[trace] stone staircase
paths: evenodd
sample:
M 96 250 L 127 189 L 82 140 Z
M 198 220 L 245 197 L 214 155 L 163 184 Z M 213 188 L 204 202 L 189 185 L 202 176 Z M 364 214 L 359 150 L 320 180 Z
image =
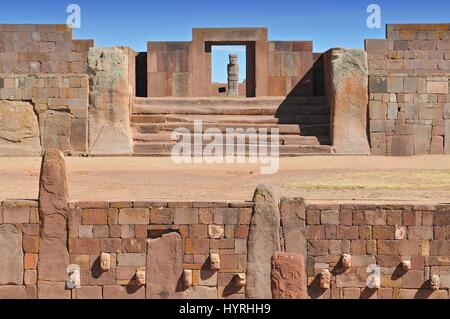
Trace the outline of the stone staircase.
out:
M 172 139 L 172 131 L 177 128 L 185 128 L 191 132 L 191 138 L 195 139 L 194 128 L 194 120 L 202 120 L 202 131 L 213 128 L 225 133 L 227 129 L 241 129 L 246 130 L 250 128 L 258 129 L 267 128 L 270 135 L 270 129 L 275 128 L 279 129 L 280 156 L 292 156 L 322 154 L 332 154 L 334 149 L 330 145 L 329 129 L 330 117 L 330 110 L 324 97 L 311 97 L 275 98 L 271 97 L 257 98 L 182 98 L 166 97 L 164 98 L 135 98 L 131 117 L 135 155 L 162 156 L 169 156 L 177 140 Z M 247 149 L 256 142 L 255 135 L 236 132 L 234 136 L 234 143 L 243 146 Z M 209 142 L 203 142 L 204 146 Z

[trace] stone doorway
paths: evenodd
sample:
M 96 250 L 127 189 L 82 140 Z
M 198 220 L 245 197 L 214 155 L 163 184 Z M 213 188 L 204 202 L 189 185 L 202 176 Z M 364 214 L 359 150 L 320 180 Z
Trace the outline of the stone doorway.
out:
M 243 97 L 255 97 L 255 57 L 254 42 L 205 42 L 205 56 L 206 72 L 208 75 L 206 78 L 206 88 L 208 96 L 225 96 L 226 92 L 221 92 L 222 88 L 227 86 L 223 85 L 218 86 L 218 84 L 225 84 L 223 83 L 217 83 L 213 80 L 212 76 L 214 53 L 213 55 L 214 49 L 221 48 L 230 48 L 229 52 L 233 52 L 233 48 L 244 48 L 245 52 L 245 59 L 239 59 L 238 61 L 239 67 L 245 69 L 245 84 L 242 83 L 243 78 L 239 79 L 240 94 L 239 95 Z M 226 68 L 225 66 L 224 72 L 226 72 Z

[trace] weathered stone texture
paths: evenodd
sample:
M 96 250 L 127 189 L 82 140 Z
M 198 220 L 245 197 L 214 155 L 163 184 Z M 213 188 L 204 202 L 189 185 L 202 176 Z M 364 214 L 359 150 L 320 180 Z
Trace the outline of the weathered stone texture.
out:
M 156 299 L 167 299 L 180 298 L 183 289 L 182 278 L 183 247 L 181 236 L 177 233 L 172 233 L 161 236 L 161 238 L 148 240 L 147 263 L 147 276 L 149 284 L 147 287 L 147 298 Z
M 307 299 L 307 283 L 305 267 L 305 261 L 303 255 L 299 254 L 291 254 L 278 252 L 273 255 L 271 262 L 271 277 L 272 297 L 275 299 Z
M 366 129 L 367 119 L 368 91 L 368 75 L 367 56 L 364 50 L 354 49 L 331 49 L 326 54 L 326 60 L 325 67 L 327 75 L 327 94 L 331 107 L 332 115 L 331 117 L 332 121 L 330 131 L 333 145 L 336 153 L 365 154 L 369 154 L 370 151 Z
M 34 112 L 33 107 L 30 103 L 13 101 L 0 101 L 0 156 L 38 156 L 41 154 L 40 133 L 36 114 Z
M 69 255 L 67 245 L 67 233 L 68 203 L 69 193 L 64 158 L 61 152 L 56 150 L 47 150 L 44 155 L 42 161 L 39 192 L 39 211 L 41 224 L 40 233 L 41 233 L 39 259 L 38 267 L 39 273 L 38 282 L 44 281 L 53 282 L 65 282 L 67 276 L 66 271 L 69 261 Z
M 19 285 L 23 284 L 24 269 L 23 264 L 22 235 L 19 229 L 18 229 L 13 225 L 0 225 L 0 285 Z
M 280 225 L 280 213 L 278 207 L 278 202 L 271 189 L 263 184 L 256 189 L 253 201 L 254 201 L 253 212 L 251 220 L 247 246 L 248 247 L 247 262 L 247 279 L 246 292 L 247 298 L 253 299 L 268 298 L 272 297 L 270 280 L 271 268 L 270 262 L 273 253 L 281 250 L 279 233 Z
M 90 99 L 89 126 L 89 145 L 91 154 L 132 154 L 132 142 L 130 120 L 130 97 L 133 93 L 130 85 L 129 70 L 129 49 L 122 47 L 115 47 L 111 48 L 90 48 L 88 57 L 90 81 Z

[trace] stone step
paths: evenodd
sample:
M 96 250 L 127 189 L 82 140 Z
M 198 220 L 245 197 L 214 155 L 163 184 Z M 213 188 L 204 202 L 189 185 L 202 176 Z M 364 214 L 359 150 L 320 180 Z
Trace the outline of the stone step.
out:
M 327 144 L 325 142 L 330 139 L 327 137 L 306 136 L 290 135 L 279 135 L 279 141 L 280 145 L 314 145 Z M 168 132 L 153 133 L 141 133 L 134 129 L 133 130 L 133 137 L 134 141 L 143 142 L 155 142 L 172 143 L 183 140 L 184 138 L 180 136 L 177 140 L 176 137 L 172 138 L 172 134 Z M 247 144 L 253 144 L 258 143 L 258 135 L 232 134 L 233 142 L 237 144 L 243 142 Z M 195 138 L 202 138 L 203 136 L 196 137 L 196 134 L 192 134 L 191 137 L 192 144 Z
M 131 119 L 133 123 L 165 123 L 169 122 L 184 123 L 194 122 L 196 120 L 201 120 L 205 123 L 228 123 L 251 124 L 300 124 L 304 125 L 313 124 L 328 124 L 330 119 L 328 115 L 296 115 L 289 117 L 276 118 L 269 115 L 197 115 L 166 114 L 162 115 L 133 115 Z
M 279 145 L 279 153 L 281 156 L 286 155 L 313 154 L 332 154 L 334 149 L 330 146 L 324 145 Z M 134 153 L 137 155 L 163 155 L 170 156 L 175 143 L 156 143 L 134 142 Z M 249 143 L 244 145 L 235 145 L 234 151 L 236 155 L 248 155 L 250 147 Z M 217 147 L 222 148 L 224 153 L 226 149 L 222 144 Z M 271 155 L 270 146 L 267 149 L 268 154 Z M 193 155 L 197 155 L 192 148 L 191 152 Z M 204 149 L 207 144 L 203 144 L 203 151 Z M 244 153 L 238 152 L 238 146 L 240 151 L 243 151 Z M 198 154 L 200 155 L 204 153 Z
M 287 107 L 281 108 L 277 106 L 271 107 L 252 107 L 248 106 L 234 107 L 191 107 L 175 106 L 171 107 L 159 106 L 141 106 L 133 105 L 133 115 L 161 115 L 166 114 L 189 115 L 269 115 L 277 117 L 289 117 L 297 115 L 330 115 L 330 110 L 327 104 L 322 105 L 307 105 Z
M 193 115 L 171 114 L 166 114 L 164 115 L 133 115 L 131 119 L 133 123 L 165 123 L 169 122 L 178 123 L 192 123 L 197 120 L 201 120 L 204 123 L 219 123 L 217 124 L 226 123 L 249 124 L 278 124 L 279 120 L 273 116 L 259 115 L 255 116 L 251 115 L 241 116 L 243 115 Z
M 330 125 L 328 124 L 319 124 L 315 125 L 301 125 L 301 131 L 303 136 L 312 136 L 325 135 L 329 135 L 330 131 Z
M 218 129 L 222 132 L 225 133 L 227 129 L 241 129 L 245 130 L 250 129 L 254 129 L 258 131 L 261 129 L 267 129 L 270 134 L 270 129 L 279 128 L 279 134 L 287 134 L 285 135 L 293 134 L 300 135 L 300 125 L 284 124 L 247 124 L 231 123 L 227 124 L 207 123 L 203 123 L 202 127 L 202 131 L 205 132 L 205 130 L 213 128 Z M 172 131 L 179 128 L 183 128 L 189 130 L 190 133 L 194 132 L 194 123 L 173 123 L 157 123 L 147 124 L 131 123 L 138 133 L 157 133 L 165 131 Z
M 207 107 L 220 107 L 245 106 L 250 107 L 254 106 L 261 107 L 269 107 L 308 105 L 320 105 L 327 104 L 327 99 L 323 96 L 309 96 L 307 97 L 268 97 L 246 98 L 239 97 L 235 98 L 223 97 L 164 97 L 160 98 L 156 97 L 148 98 L 144 98 L 138 97 L 134 98 L 134 105 L 144 106 L 142 105 L 156 106 L 177 107 L 175 106 L 192 107 L 196 106 Z

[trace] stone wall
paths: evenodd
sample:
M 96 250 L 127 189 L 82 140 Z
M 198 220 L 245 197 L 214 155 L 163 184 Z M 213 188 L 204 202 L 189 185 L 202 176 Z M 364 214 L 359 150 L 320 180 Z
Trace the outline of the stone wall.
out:
M 447 299 L 449 295 L 450 281 L 450 238 L 449 227 L 450 205 L 394 204 L 336 204 L 308 203 L 306 218 L 308 246 L 307 268 L 310 298 L 339 299 L 379 298 L 384 299 Z M 368 267 L 375 264 L 381 269 L 381 289 L 367 289 Z M 326 290 L 318 288 L 318 275 L 322 269 L 328 269 L 331 273 L 331 288 Z M 352 266 L 343 273 L 339 266 L 342 254 L 351 254 Z M 440 275 L 440 289 L 435 291 L 430 289 L 430 275 Z M 403 273 L 399 264 L 404 260 L 411 261 L 411 270 Z
M 37 263 L 40 251 L 38 203 L 34 201 L 3 201 L 0 211 L 0 237 L 2 256 L 0 263 L 0 298 L 141 298 L 245 298 L 245 287 L 235 288 L 235 275 L 247 272 L 247 245 L 253 202 L 70 202 L 68 221 L 68 249 L 71 263 L 79 265 L 81 270 L 81 289 L 65 290 L 58 296 L 37 283 Z M 280 203 L 281 223 L 281 250 L 290 253 L 305 255 L 309 299 L 421 299 L 448 298 L 450 286 L 450 219 L 450 205 L 419 204 L 345 203 L 304 202 L 299 198 L 283 198 Z M 367 289 L 367 268 L 370 264 L 380 266 L 382 286 L 378 289 Z M 320 289 L 318 273 L 327 268 L 331 273 L 331 289 Z M 108 271 L 101 271 L 99 258 L 103 252 L 110 255 L 111 266 Z M 351 254 L 352 268 L 343 271 L 340 267 L 341 254 Z M 210 255 L 216 253 L 220 255 L 220 271 L 210 271 Z M 146 269 L 146 286 L 137 286 L 136 271 Z M 429 288 L 430 275 L 440 276 L 440 289 L 435 291 Z M 183 282 L 183 270 L 192 271 L 192 286 L 187 288 Z M 411 270 L 403 274 L 399 267 L 403 260 L 411 261 Z M 44 266 L 46 262 L 41 255 L 40 261 Z
M 33 299 L 37 298 L 37 267 L 39 252 L 39 222 L 38 205 L 37 201 L 2 201 L 0 211 L 0 253 L 1 257 L 0 262 L 0 299 L 10 298 L 17 299 Z
M 192 50 L 190 42 L 148 42 L 147 64 L 148 72 L 148 87 L 147 91 L 149 97 L 155 97 L 172 96 L 185 97 L 192 96 Z
M 87 131 L 88 101 L 88 76 L 71 74 L 63 75 L 28 75 L 0 74 L 0 113 L 5 121 L 0 133 L 3 138 L 0 148 L 2 156 L 41 156 L 41 151 L 50 148 L 57 148 L 68 154 L 78 154 L 87 152 Z M 27 105 L 30 110 L 28 117 L 21 116 Z M 13 104 L 15 111 L 11 113 L 5 104 Z M 36 138 L 37 143 L 28 143 L 30 137 Z M 34 122 L 38 122 L 40 127 L 35 127 Z M 8 123 L 12 127 L 8 130 Z
M 93 46 L 93 40 L 78 40 L 72 41 L 72 30 L 64 24 L 58 25 L 10 25 L 0 24 L 0 73 L 13 74 L 48 74 L 55 73 L 59 74 L 80 73 L 86 73 L 87 69 L 87 52 L 89 47 Z
M 396 73 L 391 75 L 370 75 L 369 82 L 370 100 L 369 104 L 370 136 L 372 147 L 372 155 L 391 155 L 395 156 L 408 155 L 439 154 L 450 154 L 450 107 L 449 74 L 434 74 L 428 73 L 412 75 Z
M 268 80 L 269 84 L 269 96 L 309 96 L 313 95 L 313 75 L 312 71 L 313 63 L 313 52 L 312 54 L 313 45 L 312 41 L 269 41 L 269 76 Z
M 409 155 L 450 153 L 450 123 L 447 109 L 450 102 L 449 82 L 450 64 L 450 24 L 402 24 L 398 25 L 387 25 L 387 39 L 369 39 L 364 43 L 368 54 L 370 103 L 369 104 L 369 125 L 372 153 L 378 155 Z

